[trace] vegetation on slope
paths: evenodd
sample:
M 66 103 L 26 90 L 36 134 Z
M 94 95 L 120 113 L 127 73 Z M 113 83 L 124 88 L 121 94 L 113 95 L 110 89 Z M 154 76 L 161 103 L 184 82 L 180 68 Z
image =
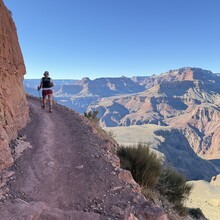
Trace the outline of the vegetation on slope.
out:
M 93 111 L 85 112 L 84 115 L 85 117 L 96 123 L 100 122 L 99 121 L 99 118 L 97 116 L 99 112 L 98 110 L 94 110 L 96 111 L 91 112 Z
M 173 204 L 175 210 L 181 215 L 187 214 L 184 204 L 185 199 L 189 196 L 190 192 L 192 189 L 192 185 L 186 183 L 186 178 L 172 169 L 163 168 L 162 164 L 160 160 L 156 155 L 156 154 L 150 151 L 148 146 L 142 144 L 138 144 L 138 146 L 133 146 L 129 147 L 121 146 L 118 148 L 117 153 L 120 159 L 121 167 L 128 170 L 132 173 L 133 177 L 137 183 L 139 183 L 141 187 L 145 190 L 157 190 L 163 196 L 171 203 Z
M 158 158 L 157 154 L 151 151 L 147 145 L 142 144 L 138 144 L 138 146 L 134 145 L 135 146 L 126 147 L 122 145 L 117 149 L 117 154 L 120 159 L 121 167 L 130 171 L 133 177 L 138 184 L 142 187 L 142 191 L 145 196 L 154 200 L 164 200 L 164 198 L 169 201 L 177 212 L 181 215 L 185 215 L 189 214 L 194 218 L 205 218 L 203 214 L 200 209 L 189 209 L 188 211 L 184 204 L 185 201 L 188 197 L 192 189 L 193 185 L 186 182 L 186 178 L 172 168 L 163 168 L 162 161 Z M 98 111 L 93 112 L 89 111 L 88 113 L 84 113 L 84 116 L 90 120 L 95 126 L 99 131 L 105 131 L 100 128 L 99 124 Z M 112 133 L 103 133 L 112 139 L 113 137 Z

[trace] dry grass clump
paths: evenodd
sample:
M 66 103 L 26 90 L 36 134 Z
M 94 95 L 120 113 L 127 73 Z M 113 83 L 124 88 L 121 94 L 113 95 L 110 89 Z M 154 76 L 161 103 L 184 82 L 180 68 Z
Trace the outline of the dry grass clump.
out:
M 120 159 L 122 168 L 126 169 L 130 171 L 135 181 L 139 183 L 142 187 L 153 188 L 154 188 L 157 183 L 161 173 L 162 167 L 162 165 L 155 153 L 150 152 L 149 147 L 146 146 L 142 144 L 138 144 L 138 146 L 128 147 L 120 146 L 117 152 L 117 153 Z

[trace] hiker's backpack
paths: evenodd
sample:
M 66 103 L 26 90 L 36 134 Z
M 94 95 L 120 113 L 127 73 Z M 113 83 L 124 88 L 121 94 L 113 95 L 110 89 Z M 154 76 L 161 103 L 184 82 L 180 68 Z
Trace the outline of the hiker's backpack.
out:
M 41 87 L 46 88 L 50 88 L 51 86 L 51 78 L 49 77 L 43 77 L 42 80 L 43 86 Z

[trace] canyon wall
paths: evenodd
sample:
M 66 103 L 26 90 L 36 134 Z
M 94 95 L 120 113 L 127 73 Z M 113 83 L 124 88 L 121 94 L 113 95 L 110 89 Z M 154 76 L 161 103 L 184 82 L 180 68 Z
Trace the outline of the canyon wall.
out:
M 11 12 L 7 9 L 2 0 L 0 0 L 0 173 L 6 168 L 12 164 L 13 160 L 9 146 L 10 141 L 15 138 L 19 129 L 23 128 L 26 124 L 29 118 L 29 112 L 28 105 L 26 99 L 26 95 L 22 84 L 24 76 L 26 70 L 21 50 L 19 44 L 15 25 L 11 16 Z

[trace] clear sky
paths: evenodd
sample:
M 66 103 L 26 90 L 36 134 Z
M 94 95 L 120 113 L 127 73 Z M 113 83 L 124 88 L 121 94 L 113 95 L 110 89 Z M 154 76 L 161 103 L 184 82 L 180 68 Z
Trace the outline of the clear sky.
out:
M 198 67 L 220 73 L 220 0 L 62 0 L 3 0 L 7 7 L 12 13 L 17 29 L 20 44 L 23 54 L 27 71 L 25 78 L 40 78 L 45 70 L 49 71 L 52 78 L 57 79 L 80 79 L 84 77 L 96 78 L 101 77 L 140 76 L 156 74 L 183 67 Z

